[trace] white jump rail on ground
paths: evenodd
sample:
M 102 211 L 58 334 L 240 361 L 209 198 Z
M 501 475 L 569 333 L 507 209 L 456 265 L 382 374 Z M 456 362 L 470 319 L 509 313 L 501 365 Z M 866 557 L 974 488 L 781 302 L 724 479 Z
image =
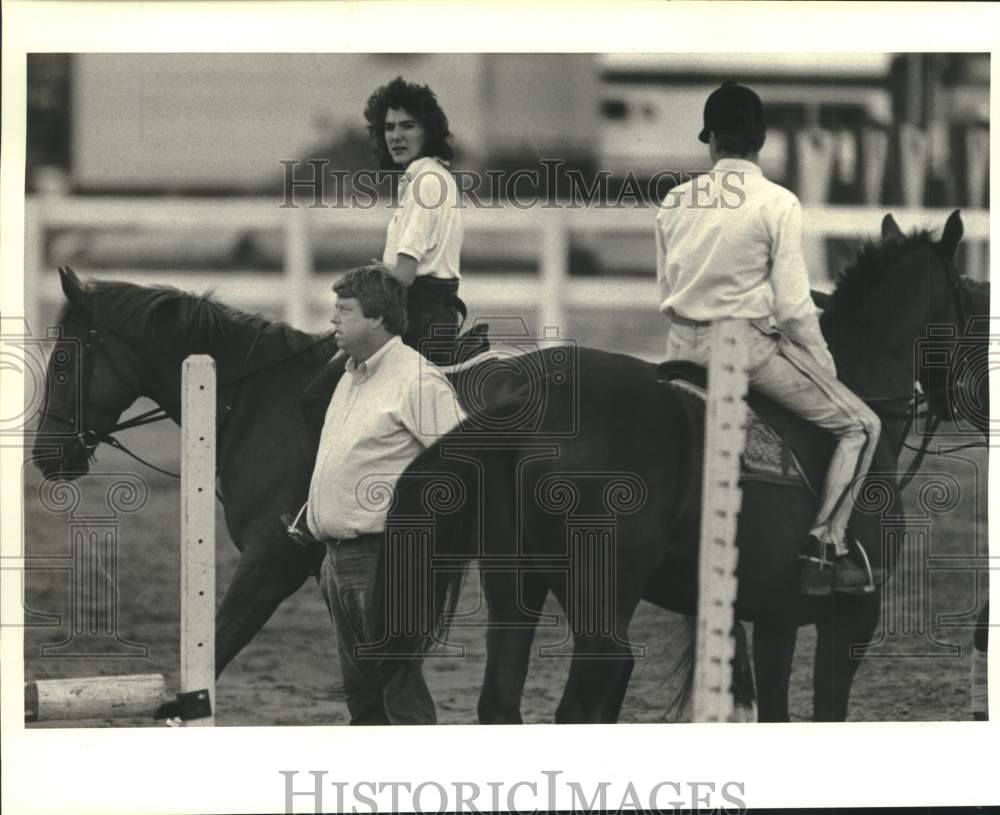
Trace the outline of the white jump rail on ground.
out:
M 284 266 L 280 273 L 247 272 L 85 269 L 86 273 L 143 284 L 167 284 L 190 290 L 214 289 L 222 301 L 246 309 L 266 309 L 304 330 L 321 330 L 327 318 L 313 311 L 313 304 L 328 299 L 333 275 L 313 273 L 311 238 L 322 231 L 383 230 L 389 218 L 386 209 L 281 208 L 278 198 L 199 199 L 195 198 L 87 198 L 32 196 L 26 200 L 25 219 L 26 317 L 30 326 L 41 326 L 40 316 L 62 301 L 57 278 L 45 255 L 46 233 L 52 229 L 141 229 L 212 228 L 236 230 L 277 229 L 283 234 Z M 573 236 L 633 237 L 651 257 L 655 208 L 545 208 L 537 205 L 527 209 L 507 205 L 498 209 L 463 209 L 467 248 L 478 233 L 504 236 L 522 255 L 527 238 L 535 238 L 538 273 L 472 273 L 463 278 L 463 298 L 477 310 L 487 310 L 491 305 L 538 310 L 541 326 L 563 326 L 569 308 L 648 308 L 653 315 L 657 304 L 652 267 L 648 278 L 570 276 L 569 249 Z M 804 238 L 811 258 L 824 238 L 876 238 L 884 214 L 890 210 L 902 228 L 941 228 L 951 209 L 909 209 L 896 207 L 823 206 L 803 208 Z M 984 249 L 989 239 L 989 210 L 963 209 L 966 243 L 971 245 L 973 276 L 988 280 Z M 810 268 L 815 288 L 830 288 L 829 271 L 814 262 Z
M 748 389 L 747 363 L 748 323 L 742 320 L 716 321 L 712 327 L 712 349 L 708 369 L 708 394 L 705 407 L 705 435 L 699 558 L 697 618 L 692 718 L 696 722 L 727 722 L 733 715 L 732 678 L 734 608 L 737 594 L 737 560 L 736 531 L 742 496 L 739 485 L 740 458 L 745 442 L 745 426 L 748 407 L 744 399 Z
M 182 714 L 180 723 L 186 726 L 210 726 L 214 724 L 215 694 L 215 524 L 216 377 L 215 362 L 210 356 L 196 355 L 185 360 L 182 371 L 181 560 L 180 693 L 176 694 Z M 129 675 L 38 680 L 25 684 L 25 722 L 62 721 L 149 716 L 168 699 L 165 678 L 160 674 Z

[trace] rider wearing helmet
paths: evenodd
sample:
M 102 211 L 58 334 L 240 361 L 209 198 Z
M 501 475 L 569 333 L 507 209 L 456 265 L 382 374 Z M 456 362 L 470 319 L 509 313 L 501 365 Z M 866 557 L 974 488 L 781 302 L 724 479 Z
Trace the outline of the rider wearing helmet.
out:
M 713 170 L 669 191 L 657 214 L 656 237 L 660 308 L 669 321 L 667 359 L 687 360 L 707 366 L 712 321 L 741 318 L 750 322 L 748 373 L 752 388 L 836 436 L 837 443 L 820 496 L 819 509 L 802 557 L 801 587 L 804 594 L 855 593 L 874 591 L 874 578 L 861 547 L 847 540 L 847 526 L 853 507 L 849 488 L 869 470 L 880 430 L 880 421 L 870 408 L 837 379 L 836 368 L 819 327 L 802 250 L 801 207 L 794 193 L 766 179 L 759 165 L 759 152 L 766 138 L 763 104 L 754 90 L 728 81 L 710 95 L 704 107 L 703 129 L 697 138 L 708 146 Z

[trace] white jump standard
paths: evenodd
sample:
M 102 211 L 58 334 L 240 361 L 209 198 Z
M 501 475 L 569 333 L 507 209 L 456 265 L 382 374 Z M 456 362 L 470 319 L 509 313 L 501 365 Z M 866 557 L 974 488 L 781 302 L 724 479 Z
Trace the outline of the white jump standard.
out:
M 697 625 L 693 707 L 693 722 L 726 722 L 733 715 L 732 678 L 734 608 L 737 594 L 737 522 L 743 495 L 739 486 L 740 456 L 744 448 L 747 407 L 744 398 L 748 389 L 747 361 L 748 323 L 743 320 L 721 320 L 712 324 L 713 341 L 708 373 L 708 395 L 705 408 L 705 434 L 698 586 Z
M 186 358 L 182 370 L 181 555 L 180 690 L 173 704 L 178 717 L 170 723 L 188 726 L 214 726 L 215 696 L 215 556 L 216 372 L 214 359 L 203 354 Z M 25 722 L 60 721 L 151 716 L 162 704 L 170 702 L 163 674 L 143 674 L 40 680 L 25 683 Z

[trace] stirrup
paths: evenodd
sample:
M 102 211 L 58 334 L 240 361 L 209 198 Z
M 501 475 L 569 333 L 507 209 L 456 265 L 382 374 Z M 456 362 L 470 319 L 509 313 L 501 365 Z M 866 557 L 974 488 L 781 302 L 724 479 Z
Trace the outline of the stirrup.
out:
M 874 573 L 870 563 L 870 560 L 863 546 L 856 540 L 854 540 L 854 544 L 860 551 L 869 580 L 869 581 L 873 588 L 875 587 Z
M 855 538 L 850 541 L 860 552 L 862 561 L 868 581 L 868 585 L 860 592 L 847 591 L 842 593 L 852 594 L 853 593 L 860 593 L 869 594 L 876 591 L 877 587 L 875 582 L 874 573 L 867 553 L 862 545 Z M 833 587 L 836 589 L 836 585 Z
M 804 553 L 798 555 L 798 559 L 801 561 L 819 564 L 820 568 L 833 568 L 835 565 L 835 559 L 828 558 L 826 554 L 828 548 L 832 547 L 832 544 L 823 543 L 811 535 L 809 537 L 810 544 L 814 543 L 819 550 L 820 554 L 816 555 Z

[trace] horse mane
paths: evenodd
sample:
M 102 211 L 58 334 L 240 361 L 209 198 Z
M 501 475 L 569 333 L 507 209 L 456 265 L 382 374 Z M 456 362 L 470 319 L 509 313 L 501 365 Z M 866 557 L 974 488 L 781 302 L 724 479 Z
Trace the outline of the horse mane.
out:
M 212 292 L 198 296 L 167 285 L 142 286 L 125 282 L 90 280 L 83 285 L 94 320 L 100 324 L 113 325 L 117 332 L 138 339 L 148 338 L 169 324 L 172 333 L 189 338 L 194 344 L 206 348 L 215 348 L 233 341 L 237 334 L 276 331 L 283 333 L 286 343 L 295 350 L 312 340 L 310 336 L 281 322 L 271 321 L 258 314 L 246 313 L 215 300 Z M 66 304 L 60 318 L 73 309 L 72 304 Z
M 827 313 L 850 314 L 858 313 L 867 299 L 885 280 L 896 259 L 913 249 L 930 248 L 935 244 L 929 230 L 918 230 L 901 239 L 888 241 L 870 240 L 862 244 L 854 261 L 840 273 L 833 292 L 830 297 Z

